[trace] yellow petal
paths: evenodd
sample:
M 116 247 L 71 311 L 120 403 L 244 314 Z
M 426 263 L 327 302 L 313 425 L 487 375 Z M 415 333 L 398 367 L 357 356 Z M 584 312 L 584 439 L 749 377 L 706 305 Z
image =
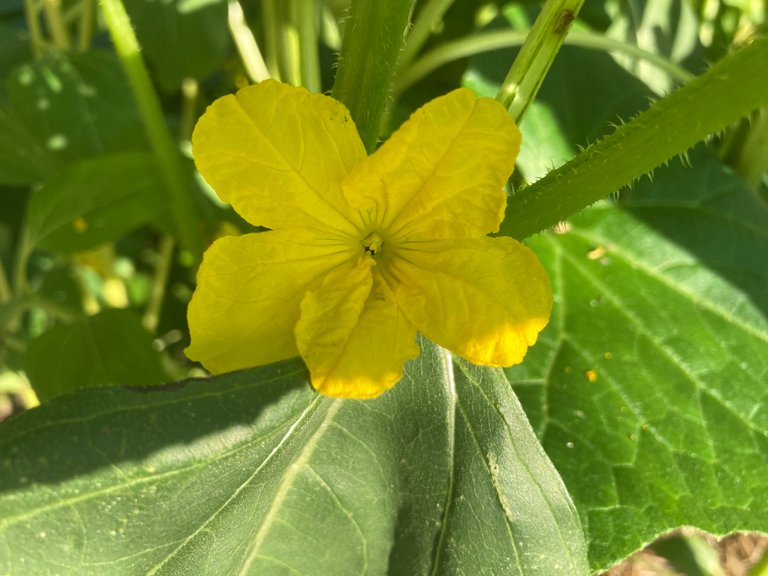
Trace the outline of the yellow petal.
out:
M 551 292 L 547 276 L 534 254 L 529 249 L 509 237 L 460 240 L 442 240 L 410 244 L 400 248 L 387 269 L 385 277 L 393 288 L 400 307 L 416 328 L 433 341 L 477 364 L 492 366 L 508 366 L 521 362 L 528 347 L 534 344 L 540 331 L 548 321 L 552 305 Z
M 521 138 L 515 123 L 501 104 L 491 99 L 478 99 L 469 89 L 458 89 L 425 105 L 414 113 L 379 150 L 355 167 L 344 182 L 344 191 L 351 205 L 367 214 L 369 219 L 390 235 L 411 239 L 478 237 L 497 230 L 504 214 L 506 199 L 503 187 L 513 169 Z
M 370 398 L 377 396 L 391 387 L 402 377 L 404 361 L 419 355 L 419 348 L 415 341 L 416 331 L 399 310 L 393 296 L 377 272 L 372 258 L 363 258 L 355 268 L 340 269 L 327 276 L 320 288 L 307 294 L 301 305 L 301 317 L 296 327 L 296 339 L 299 350 L 311 373 L 312 385 L 322 394 L 335 397 Z
M 267 79 L 260 84 L 243 88 L 234 95 L 227 95 L 215 101 L 202 116 L 196 126 L 192 138 L 194 158 L 199 171 L 220 197 L 252 224 L 270 228 L 303 227 L 317 228 L 321 224 L 351 233 L 356 229 L 350 221 L 357 215 L 350 210 L 338 183 L 366 154 L 348 110 L 340 103 L 329 97 Z
M 346 261 L 358 257 L 349 251 L 349 247 L 297 231 L 272 231 L 262 233 L 220 238 L 207 250 L 197 276 L 197 286 L 187 311 L 192 343 L 185 351 L 189 358 L 201 362 L 210 372 L 219 373 L 261 365 L 298 355 L 293 332 L 299 317 L 301 299 L 307 291 L 317 288 L 326 274 Z

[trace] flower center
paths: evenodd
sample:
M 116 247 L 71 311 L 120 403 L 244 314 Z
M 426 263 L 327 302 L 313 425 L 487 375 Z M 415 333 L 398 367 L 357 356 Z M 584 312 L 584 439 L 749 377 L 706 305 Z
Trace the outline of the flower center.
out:
M 383 245 L 383 239 L 377 231 L 372 232 L 362 240 L 362 243 L 366 253 L 371 256 L 375 256 L 381 249 Z

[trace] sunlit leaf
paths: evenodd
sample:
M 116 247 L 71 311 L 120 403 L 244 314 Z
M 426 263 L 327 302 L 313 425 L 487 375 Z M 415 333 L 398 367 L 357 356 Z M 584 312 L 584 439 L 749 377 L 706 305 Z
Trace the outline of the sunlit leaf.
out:
M 625 195 L 620 207 L 605 202 L 570 220 L 566 234 L 542 234 L 530 242 L 549 268 L 556 300 L 554 318 L 524 365 L 507 371 L 546 449 L 566 483 L 588 528 L 592 566 L 604 569 L 671 528 L 689 524 L 717 534 L 738 530 L 768 530 L 768 291 L 768 211 L 742 181 L 701 150 L 692 157 L 693 169 L 675 161 Z
M 663 57 L 672 62 L 684 65 L 698 73 L 702 72 L 705 66 L 703 48 L 699 40 L 699 32 L 700 22 L 695 5 L 684 0 L 630 0 L 622 5 L 622 11 L 614 17 L 606 33 L 608 37 L 617 39 Z M 656 94 L 663 95 L 672 90 L 677 83 L 662 71 L 646 62 L 642 62 L 617 54 L 615 58 L 638 78 L 652 88 Z

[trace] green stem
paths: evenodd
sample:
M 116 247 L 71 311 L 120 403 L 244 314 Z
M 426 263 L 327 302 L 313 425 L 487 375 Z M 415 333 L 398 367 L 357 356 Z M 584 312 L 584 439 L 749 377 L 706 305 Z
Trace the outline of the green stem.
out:
M 269 71 L 260 51 L 256 40 L 252 32 L 245 19 L 242 8 L 238 0 L 229 0 L 228 5 L 228 21 L 230 32 L 249 78 L 254 82 L 260 82 L 270 77 Z
M 278 12 L 279 8 L 278 0 L 263 0 L 262 5 L 262 11 L 263 29 L 266 46 L 266 63 L 270 76 L 278 80 L 282 80 L 282 76 L 279 61 L 280 45 L 278 40 L 279 26 Z
M 509 110 L 515 121 L 519 124 L 528 106 L 534 99 L 552 63 L 566 36 L 571 23 L 575 19 L 584 0 L 547 0 L 535 22 L 525 42 L 500 88 L 496 98 Z
M 314 0 L 297 0 L 297 12 L 296 16 L 298 29 L 301 78 L 302 85 L 312 92 L 320 92 L 322 88 L 321 83 L 318 47 L 318 17 Z
M 24 224 L 19 234 L 19 238 L 13 272 L 13 292 L 18 296 L 23 296 L 29 292 L 29 287 L 27 279 L 27 269 L 30 256 L 32 252 L 32 247 L 30 241 L 27 227 Z
M 682 154 L 695 144 L 768 103 L 768 76 L 765 72 L 765 64 L 768 60 L 768 38 L 761 38 L 717 63 L 705 73 L 653 105 L 647 110 L 545 177 L 509 198 L 505 220 L 501 227 L 500 234 L 523 238 L 556 224 L 635 180 L 676 155 Z
M 388 103 L 391 87 L 403 41 L 403 36 L 407 28 L 414 0 L 389 0 L 385 1 L 353 0 L 350 11 L 351 16 L 347 23 L 339 60 L 339 64 L 332 95 L 348 107 L 366 148 L 370 152 L 376 148 L 380 124 Z
M 140 48 L 124 6 L 121 0 L 101 0 L 106 24 L 124 68 L 139 109 L 147 136 L 158 161 L 170 197 L 171 213 L 182 248 L 189 251 L 195 261 L 200 261 L 203 249 L 202 237 L 197 225 L 196 212 L 180 161 L 177 148 L 167 129 L 158 97 L 154 90 L 147 70 L 140 53 Z
M 179 141 L 190 141 L 197 117 L 197 102 L 199 94 L 199 85 L 196 79 L 190 78 L 185 78 L 182 82 L 182 95 L 179 134 Z
M 13 293 L 5 271 L 5 268 L 0 261 L 0 305 L 1 305 L 11 300 L 13 296 Z
M 35 0 L 24 0 L 25 15 L 28 31 L 30 36 L 31 50 L 34 57 L 38 58 L 43 54 L 44 44 L 41 28 L 38 16 L 39 12 L 39 3 Z
M 407 36 L 406 45 L 400 58 L 399 67 L 402 71 L 411 63 L 427 41 L 433 29 L 453 3 L 455 0 L 429 0 L 419 12 L 410 31 Z
M 334 17 L 333 13 L 327 3 L 323 1 L 321 8 L 321 36 L 325 44 L 330 48 L 337 51 L 341 48 L 341 34 L 339 28 L 339 24 Z
M 278 39 L 279 45 L 278 58 L 283 81 L 296 86 L 300 85 L 302 80 L 301 73 L 300 54 L 299 33 L 297 25 L 298 17 L 298 0 L 282 0 L 278 6 L 278 28 L 279 32 Z
M 79 21 L 78 38 L 78 49 L 83 52 L 87 51 L 90 47 L 93 36 L 95 15 L 94 14 L 94 0 L 81 0 L 82 11 L 81 12 Z
M 172 265 L 175 248 L 175 239 L 169 235 L 164 235 L 161 240 L 159 252 L 159 261 L 156 267 L 149 300 L 146 310 L 142 319 L 143 326 L 152 334 L 156 332 L 159 322 L 160 316 Z
M 52 38 L 57 48 L 66 49 L 71 49 L 71 42 L 68 31 L 65 24 L 61 10 L 61 0 L 42 0 L 43 13 Z
M 528 34 L 527 31 L 502 30 L 504 31 L 486 32 L 443 44 L 423 56 L 398 75 L 393 91 L 397 95 L 424 78 L 433 71 L 452 61 L 499 49 L 522 46 Z M 610 52 L 623 53 L 638 60 L 643 60 L 666 72 L 669 76 L 682 83 L 690 81 L 693 77 L 691 73 L 669 60 L 639 47 L 582 30 L 575 30 L 570 33 L 563 43 L 567 45 Z

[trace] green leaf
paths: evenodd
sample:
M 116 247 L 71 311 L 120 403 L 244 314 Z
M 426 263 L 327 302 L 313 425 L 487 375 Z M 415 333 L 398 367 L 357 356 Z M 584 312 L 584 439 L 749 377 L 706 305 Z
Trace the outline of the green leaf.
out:
M 100 157 L 75 163 L 32 194 L 29 202 L 27 219 L 30 244 L 60 252 L 82 251 L 119 238 L 126 233 L 156 218 L 167 205 L 163 181 L 153 157 L 147 153 L 127 153 Z
M 73 323 L 57 326 L 45 332 L 30 343 L 26 355 L 27 374 L 38 397 L 44 401 L 74 389 L 123 384 L 137 384 L 148 385 L 162 382 L 164 377 L 157 352 L 153 349 L 150 335 L 145 331 L 135 314 L 128 310 L 110 309 Z
M 670 61 L 683 64 L 688 63 L 700 73 L 704 68 L 704 50 L 699 38 L 700 23 L 694 5 L 684 0 L 630 0 L 623 5 L 620 13 L 614 18 L 607 32 L 608 36 L 662 56 Z M 654 90 L 656 94 L 662 95 L 674 89 L 675 81 L 657 68 L 647 63 L 634 61 L 621 55 L 616 55 L 617 60 Z
M 201 381 L 188 381 L 155 390 L 95 389 L 63 396 L 0 427 L 0 571 L 35 574 L 240 574 L 371 575 L 432 574 L 586 575 L 583 536 L 574 510 L 562 483 L 540 447 L 509 385 L 498 371 L 471 368 L 424 341 L 422 358 L 407 365 L 405 379 L 387 394 L 373 401 L 333 400 L 312 393 L 302 364 L 293 361 Z
M 125 6 L 150 67 L 154 69 L 156 82 L 167 92 L 177 92 L 184 78 L 202 79 L 224 65 L 231 54 L 231 43 L 227 21 L 227 3 L 223 0 L 181 0 L 170 2 L 146 0 L 125 0 Z
M 28 155 L 24 174 L 34 171 L 34 180 L 29 174 L 27 183 L 46 180 L 53 167 L 86 157 L 120 151 L 140 149 L 144 147 L 144 135 L 128 86 L 117 59 L 111 53 L 92 51 L 87 53 L 68 56 L 52 52 L 38 60 L 17 69 L 6 82 L 9 99 L 9 109 L 4 113 L 14 119 L 14 133 L 0 136 L 0 150 L 11 149 L 15 138 L 23 137 L 23 147 L 16 155 Z M 8 183 L 21 183 L 17 174 Z M 37 146 L 29 151 L 28 141 L 36 142 Z
M 743 183 L 703 149 L 692 155 L 693 169 L 675 162 L 625 195 L 620 207 L 606 202 L 569 221 L 566 233 L 540 235 L 530 242 L 550 271 L 556 303 L 553 320 L 524 364 L 507 371 L 543 443 L 571 493 L 590 537 L 590 557 L 594 569 L 605 569 L 673 527 L 690 524 L 719 535 L 736 530 L 768 531 L 768 410 L 766 387 L 768 380 L 768 211 Z
M 15 68 L 32 57 L 30 40 L 24 32 L 19 28 L 9 25 L 0 20 L 0 44 L 3 48 L 0 52 L 0 77 L 5 78 L 8 73 Z M 0 14 L 2 14 L 2 9 L 0 9 Z
M 28 127 L 21 123 L 8 112 L 0 107 L 0 184 L 13 185 L 22 185 L 38 181 L 44 180 L 54 173 L 58 162 L 53 153 L 32 134 Z

